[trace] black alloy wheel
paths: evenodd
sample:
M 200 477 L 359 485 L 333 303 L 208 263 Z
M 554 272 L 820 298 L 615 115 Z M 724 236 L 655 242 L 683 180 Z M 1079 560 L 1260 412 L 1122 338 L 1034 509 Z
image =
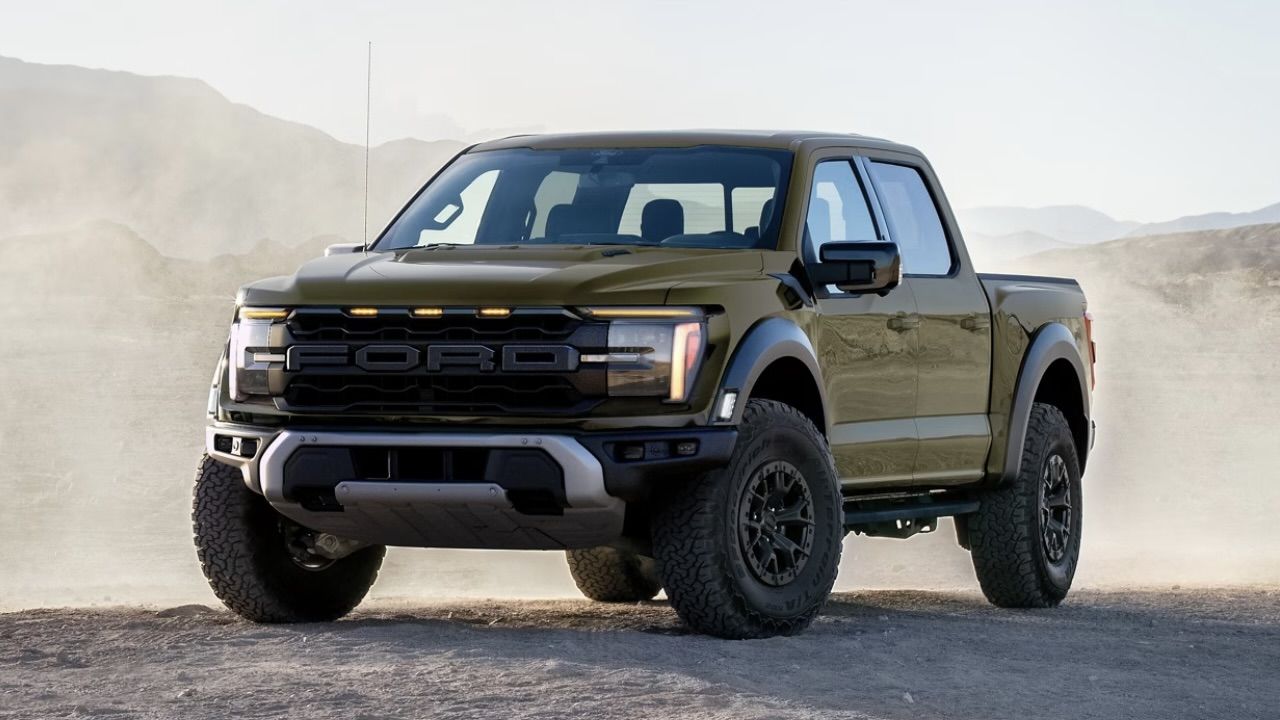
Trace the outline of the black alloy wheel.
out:
M 784 460 L 774 460 L 758 467 L 746 485 L 739 503 L 739 540 L 743 554 L 753 574 L 762 582 L 778 588 L 790 582 L 801 572 L 812 553 L 814 538 L 813 501 L 807 482 L 795 466 Z

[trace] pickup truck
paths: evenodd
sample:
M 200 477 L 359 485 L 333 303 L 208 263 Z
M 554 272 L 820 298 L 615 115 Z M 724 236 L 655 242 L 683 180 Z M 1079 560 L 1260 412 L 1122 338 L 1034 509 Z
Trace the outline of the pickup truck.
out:
M 199 559 L 215 594 L 233 611 L 255 622 L 321 622 L 345 615 L 361 601 L 376 578 L 387 546 L 561 550 L 582 593 L 595 600 L 637 602 L 665 594 L 688 627 L 728 639 L 793 634 L 808 627 L 831 591 L 846 534 L 901 538 L 935 530 L 949 516 L 988 600 L 1002 607 L 1049 607 L 1064 600 L 1076 569 L 1081 539 L 1081 480 L 1093 439 L 1094 348 L 1084 295 L 1072 279 L 976 274 L 935 173 L 919 150 L 849 133 L 700 131 L 518 136 L 470 146 L 439 171 L 369 245 L 336 245 L 294 273 L 244 285 L 209 395 L 206 451 L 196 477 L 193 523 Z

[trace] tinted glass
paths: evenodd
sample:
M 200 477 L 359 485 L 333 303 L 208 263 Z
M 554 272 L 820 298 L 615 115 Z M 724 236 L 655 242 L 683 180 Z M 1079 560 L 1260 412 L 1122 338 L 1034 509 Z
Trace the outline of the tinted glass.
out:
M 946 234 L 935 204 L 922 176 L 917 169 L 906 166 L 872 161 L 869 165 L 881 206 L 887 217 L 891 237 L 899 245 L 904 273 L 927 275 L 947 275 L 952 268 L 953 260 Z
M 789 152 L 765 149 L 706 146 L 693 148 L 533 150 L 525 149 L 473 152 L 459 158 L 428 185 L 374 245 L 374 250 L 391 250 L 437 243 L 487 245 L 538 244 L 618 244 L 726 248 L 776 248 L 780 213 L 763 213 L 762 208 L 781 207 L 792 158 Z M 761 217 L 766 215 L 767 228 L 758 227 Z
M 860 241 L 876 241 L 877 235 L 865 193 L 849 161 L 845 160 L 821 161 L 815 169 L 806 223 L 806 238 L 816 257 L 821 246 L 827 242 Z

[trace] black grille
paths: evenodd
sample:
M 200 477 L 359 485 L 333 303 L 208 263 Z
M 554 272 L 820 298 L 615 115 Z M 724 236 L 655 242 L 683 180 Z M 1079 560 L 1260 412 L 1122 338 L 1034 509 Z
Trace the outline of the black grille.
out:
M 583 414 L 605 399 L 607 392 L 606 373 L 603 364 L 585 364 L 566 371 L 503 372 L 500 362 L 491 371 L 475 367 L 448 367 L 431 373 L 421 366 L 402 371 L 372 371 L 347 363 L 333 366 L 319 365 L 286 371 L 286 385 L 276 404 L 286 411 L 386 415 L 443 415 L 516 414 L 553 416 Z M 295 309 L 286 324 L 294 346 L 347 347 L 349 357 L 368 344 L 389 343 L 421 347 L 456 344 L 488 348 L 500 359 L 506 345 L 567 345 L 583 353 L 602 352 L 607 346 L 607 324 L 589 322 L 562 310 L 517 310 L 505 318 L 477 317 L 475 311 L 446 311 L 442 317 L 414 317 L 408 309 L 380 309 L 376 317 L 355 317 L 340 309 Z
M 587 322 L 567 312 L 558 310 L 518 310 L 504 318 L 482 318 L 471 310 L 459 311 L 449 310 L 443 317 L 415 317 L 409 309 L 382 309 L 375 317 L 356 317 L 337 309 L 306 308 L 294 310 L 287 322 L 288 330 L 295 340 L 310 342 L 352 341 L 371 342 L 424 341 L 473 342 L 538 342 L 565 341 Z M 601 323 L 595 327 L 606 328 Z

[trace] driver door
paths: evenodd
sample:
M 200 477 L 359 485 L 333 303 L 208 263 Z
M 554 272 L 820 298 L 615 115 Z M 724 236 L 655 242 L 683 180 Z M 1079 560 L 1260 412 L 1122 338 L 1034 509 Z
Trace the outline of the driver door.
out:
M 844 487 L 866 487 L 910 481 L 918 448 L 916 414 L 919 335 L 919 317 L 911 288 L 905 281 L 882 296 L 876 293 L 846 293 L 832 286 L 816 288 L 817 330 L 814 344 L 824 373 L 825 390 L 832 420 L 829 438 Z M 806 263 L 817 262 L 819 248 L 827 242 L 888 239 L 871 212 L 865 179 L 850 154 L 820 156 L 812 171 L 802 250 Z

